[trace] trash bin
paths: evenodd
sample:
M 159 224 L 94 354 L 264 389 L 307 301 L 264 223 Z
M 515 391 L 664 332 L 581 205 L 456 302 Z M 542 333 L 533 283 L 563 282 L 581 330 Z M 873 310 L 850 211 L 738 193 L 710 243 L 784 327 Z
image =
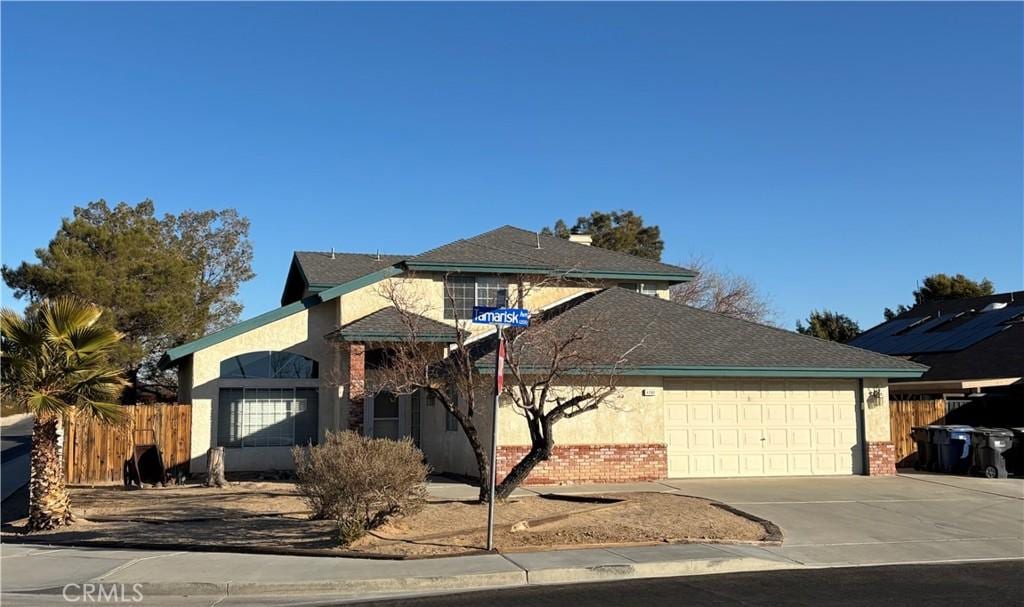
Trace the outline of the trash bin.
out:
M 1007 478 L 1006 460 L 1003 453 L 1010 449 L 1014 436 L 1010 430 L 999 428 L 974 428 L 973 435 L 974 446 L 971 471 L 974 473 L 989 478 Z
M 940 472 L 956 474 L 968 473 L 971 462 L 971 437 L 972 427 L 963 425 L 944 425 L 937 428 L 932 434 L 933 440 L 938 446 L 938 464 L 935 469 Z
M 932 441 L 932 433 L 937 426 L 931 425 L 926 426 L 918 426 L 912 427 L 911 437 L 915 442 L 917 446 L 917 452 L 915 461 L 913 467 L 917 470 L 929 470 L 933 469 L 937 461 L 936 452 L 936 445 Z
M 1006 461 L 1008 473 L 1018 476 L 1024 476 L 1024 427 L 1010 429 L 1013 434 L 1013 443 L 1011 449 L 1003 454 Z
M 940 443 L 944 442 L 948 442 L 948 435 L 943 425 L 930 425 L 925 427 L 928 429 L 929 439 L 927 446 L 926 470 L 931 471 L 940 471 L 939 448 Z

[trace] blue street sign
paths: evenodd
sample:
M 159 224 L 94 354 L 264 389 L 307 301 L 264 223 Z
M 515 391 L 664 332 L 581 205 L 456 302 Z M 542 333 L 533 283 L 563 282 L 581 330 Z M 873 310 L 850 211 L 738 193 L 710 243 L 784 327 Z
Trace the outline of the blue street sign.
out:
M 498 324 L 508 326 L 526 327 L 529 326 L 529 313 L 527 309 L 475 306 L 473 309 L 472 322 L 480 324 Z

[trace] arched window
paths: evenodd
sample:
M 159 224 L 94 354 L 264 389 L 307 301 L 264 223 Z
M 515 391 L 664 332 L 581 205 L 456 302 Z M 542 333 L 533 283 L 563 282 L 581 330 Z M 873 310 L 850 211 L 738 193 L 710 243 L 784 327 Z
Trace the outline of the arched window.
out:
M 261 351 L 243 354 L 223 360 L 220 364 L 220 378 L 225 379 L 318 379 L 318 363 L 314 360 L 294 353 L 281 351 Z

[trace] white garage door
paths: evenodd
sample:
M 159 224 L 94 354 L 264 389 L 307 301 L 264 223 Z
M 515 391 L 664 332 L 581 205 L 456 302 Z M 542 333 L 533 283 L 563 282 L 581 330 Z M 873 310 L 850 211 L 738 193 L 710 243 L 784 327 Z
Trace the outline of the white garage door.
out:
M 859 440 L 856 392 L 858 382 L 849 380 L 674 380 L 666 378 L 664 388 L 669 477 L 764 476 L 855 474 L 860 472 L 862 456 Z

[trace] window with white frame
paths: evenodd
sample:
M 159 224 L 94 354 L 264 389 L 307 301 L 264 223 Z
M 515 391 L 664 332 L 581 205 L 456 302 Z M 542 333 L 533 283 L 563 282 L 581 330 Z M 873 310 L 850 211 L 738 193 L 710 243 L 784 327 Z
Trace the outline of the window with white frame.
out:
M 234 447 L 285 447 L 316 442 L 318 398 L 317 388 L 222 388 L 219 392 L 217 442 L 219 446 Z
M 619 286 L 623 288 L 637 292 L 645 295 L 654 296 L 658 296 L 658 284 L 654 283 L 642 283 L 620 283 Z
M 473 306 L 486 306 L 499 307 L 507 304 L 508 283 L 499 277 L 491 276 L 450 276 L 445 281 L 444 318 L 449 319 L 469 320 L 472 315 Z

